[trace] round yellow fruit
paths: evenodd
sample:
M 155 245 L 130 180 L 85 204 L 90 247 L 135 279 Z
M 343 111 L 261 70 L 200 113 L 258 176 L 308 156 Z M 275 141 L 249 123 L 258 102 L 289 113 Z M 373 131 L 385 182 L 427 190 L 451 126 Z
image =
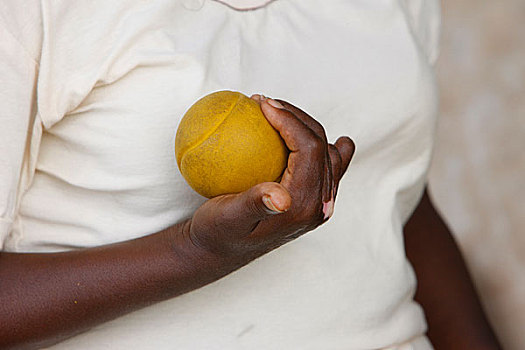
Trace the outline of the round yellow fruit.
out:
M 287 164 L 288 150 L 279 134 L 269 123 L 264 116 L 257 102 L 238 92 L 228 91 L 219 91 L 205 96 L 191 106 L 182 119 L 177 131 L 175 143 L 175 152 L 178 166 L 187 183 L 198 193 L 208 198 L 224 194 L 242 192 L 259 183 L 278 180 Z

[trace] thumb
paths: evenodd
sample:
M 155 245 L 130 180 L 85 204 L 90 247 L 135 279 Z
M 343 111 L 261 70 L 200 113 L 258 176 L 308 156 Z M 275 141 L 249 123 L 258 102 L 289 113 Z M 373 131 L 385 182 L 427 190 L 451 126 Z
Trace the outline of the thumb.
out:
M 254 228 L 258 222 L 274 215 L 280 214 L 288 210 L 291 205 L 291 197 L 287 190 L 281 184 L 273 182 L 265 182 L 252 187 L 248 190 L 238 194 L 224 197 L 221 219 L 224 225 L 239 232 L 240 231 L 249 234 Z

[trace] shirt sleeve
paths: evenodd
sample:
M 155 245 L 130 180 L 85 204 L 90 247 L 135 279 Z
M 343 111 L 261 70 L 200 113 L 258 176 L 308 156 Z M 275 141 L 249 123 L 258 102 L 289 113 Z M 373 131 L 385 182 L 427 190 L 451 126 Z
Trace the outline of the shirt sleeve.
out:
M 36 121 L 36 90 L 38 67 L 37 47 L 32 44 L 38 41 L 36 37 L 28 38 L 36 34 L 37 23 L 33 22 L 29 23 L 16 19 L 32 18 L 20 16 L 25 9 L 23 5 L 15 8 L 15 1 L 7 0 L 0 5 L 0 75 L 1 79 L 0 90 L 0 250 L 4 249 L 4 243 L 12 230 L 23 190 L 31 177 L 31 154 L 35 146 L 34 142 L 41 132 Z

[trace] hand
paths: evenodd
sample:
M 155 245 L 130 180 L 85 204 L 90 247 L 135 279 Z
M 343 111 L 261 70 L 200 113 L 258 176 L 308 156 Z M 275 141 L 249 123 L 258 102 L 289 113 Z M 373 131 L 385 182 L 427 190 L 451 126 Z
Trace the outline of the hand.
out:
M 333 144 L 328 144 L 324 129 L 320 123 L 298 108 L 284 101 L 268 99 L 255 94 L 252 98 L 260 103 L 263 113 L 271 124 L 280 134 L 290 151 L 287 167 L 284 172 L 280 183 L 271 182 L 259 184 L 244 192 L 216 197 L 203 204 L 195 213 L 185 227 L 185 236 L 191 240 L 192 244 L 214 254 L 240 260 L 241 263 L 245 263 L 278 247 L 314 229 L 329 219 L 332 214 L 339 183 L 347 169 L 355 149 L 353 141 L 347 137 L 341 137 Z
M 275 102 L 254 95 L 271 124 L 279 131 L 291 151 L 286 169 L 279 183 L 262 183 L 245 192 L 218 197 L 208 201 L 196 211 L 192 219 L 138 239 L 96 247 L 57 253 L 14 253 L 0 252 L 0 281 L 4 282 L 0 291 L 0 348 L 12 347 L 23 348 L 49 346 L 101 323 L 155 302 L 168 299 L 199 288 L 222 277 L 259 256 L 313 229 L 328 219 L 332 212 L 338 185 L 355 150 L 352 141 L 344 136 L 333 145 L 327 143 L 323 128 L 309 115 L 281 100 L 282 108 L 271 107 Z

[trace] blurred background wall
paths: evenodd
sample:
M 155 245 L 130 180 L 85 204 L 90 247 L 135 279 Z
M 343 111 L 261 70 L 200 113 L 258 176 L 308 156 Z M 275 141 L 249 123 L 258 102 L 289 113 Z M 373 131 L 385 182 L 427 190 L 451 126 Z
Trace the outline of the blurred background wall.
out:
M 452 229 L 464 253 L 490 319 L 507 350 L 525 350 L 525 0 L 442 0 L 443 26 L 440 57 L 437 68 L 441 94 L 441 110 L 434 161 L 430 173 L 430 190 L 435 202 Z

